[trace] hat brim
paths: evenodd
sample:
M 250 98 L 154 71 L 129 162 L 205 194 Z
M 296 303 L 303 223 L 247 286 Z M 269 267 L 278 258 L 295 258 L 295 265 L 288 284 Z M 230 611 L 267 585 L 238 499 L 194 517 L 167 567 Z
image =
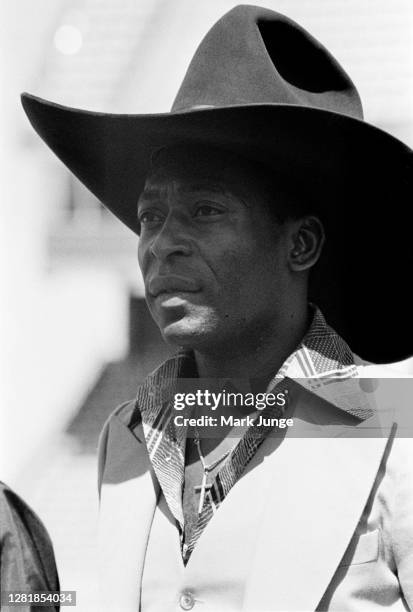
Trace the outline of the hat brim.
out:
M 236 152 L 272 167 L 291 168 L 292 174 L 318 191 L 327 230 L 327 241 L 324 255 L 312 282 L 312 298 L 325 313 L 329 321 L 361 357 L 377 362 L 397 361 L 413 354 L 412 293 L 409 289 L 413 267 L 413 242 L 411 238 L 413 215 L 411 196 L 413 152 L 396 138 L 367 123 L 348 116 L 319 109 L 291 105 L 263 104 L 196 109 L 184 112 L 157 114 L 111 114 L 74 109 L 23 93 L 22 105 L 34 129 L 61 160 L 98 199 L 134 232 L 138 231 L 136 208 L 150 165 L 152 153 L 160 147 L 183 143 L 200 143 Z

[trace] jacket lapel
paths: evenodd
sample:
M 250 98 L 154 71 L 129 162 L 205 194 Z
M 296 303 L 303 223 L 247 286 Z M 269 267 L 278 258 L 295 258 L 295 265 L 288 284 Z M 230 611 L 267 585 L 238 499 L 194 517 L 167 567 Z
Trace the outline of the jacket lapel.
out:
M 260 525 L 252 570 L 248 581 L 243 610 L 315 610 L 334 574 L 355 530 L 371 491 L 388 439 L 388 433 L 382 437 L 366 437 L 363 427 L 377 426 L 376 415 L 354 424 L 355 415 L 330 405 L 315 394 L 301 388 L 290 407 L 294 417 L 294 427 L 290 429 L 281 443 L 277 437 L 267 437 L 262 446 L 265 458 L 256 469 L 263 471 L 271 483 L 265 510 Z M 344 431 L 342 427 L 360 430 L 359 437 L 340 437 Z M 330 435 L 325 437 L 326 428 L 330 430 Z M 225 503 L 230 504 L 230 494 Z
M 159 492 L 159 487 L 154 476 L 149 460 L 141 428 L 136 428 L 134 435 L 118 417 L 113 416 L 109 423 L 109 428 L 106 434 L 106 459 L 102 478 L 100 514 L 99 519 L 99 563 L 102 604 L 100 609 L 134 611 L 139 610 L 140 600 L 140 587 L 147 542 Z

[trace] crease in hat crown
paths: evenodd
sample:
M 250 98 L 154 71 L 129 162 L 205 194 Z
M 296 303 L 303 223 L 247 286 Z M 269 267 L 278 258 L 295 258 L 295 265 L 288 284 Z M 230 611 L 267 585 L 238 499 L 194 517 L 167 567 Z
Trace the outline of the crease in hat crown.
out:
M 172 107 L 172 112 L 237 105 L 274 104 L 307 106 L 349 115 L 363 120 L 363 112 L 360 97 L 353 82 L 329 51 L 303 28 L 291 19 L 274 11 L 251 5 L 238 5 L 228 12 L 209 30 L 200 44 L 190 64 Z

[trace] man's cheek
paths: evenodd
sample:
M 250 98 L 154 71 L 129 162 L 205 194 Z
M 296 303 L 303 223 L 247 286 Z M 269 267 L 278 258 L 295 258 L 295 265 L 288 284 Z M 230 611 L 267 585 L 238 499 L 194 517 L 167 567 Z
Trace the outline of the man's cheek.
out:
M 147 239 L 140 237 L 139 239 L 137 251 L 137 258 L 139 267 L 142 274 L 143 278 L 148 274 L 150 264 L 153 259 L 150 252 L 150 245 Z
M 219 269 L 218 275 L 221 280 L 222 278 L 221 284 L 225 289 L 233 294 L 238 294 L 245 283 L 245 278 L 249 277 L 251 268 L 255 267 L 253 259 L 254 259 L 254 253 L 247 251 L 244 253 L 236 250 L 236 252 L 229 250 L 223 259 L 223 264 Z
M 159 328 L 160 324 L 160 314 L 155 307 L 153 300 L 151 297 L 146 295 L 146 302 L 150 313 L 153 319 L 158 326 Z

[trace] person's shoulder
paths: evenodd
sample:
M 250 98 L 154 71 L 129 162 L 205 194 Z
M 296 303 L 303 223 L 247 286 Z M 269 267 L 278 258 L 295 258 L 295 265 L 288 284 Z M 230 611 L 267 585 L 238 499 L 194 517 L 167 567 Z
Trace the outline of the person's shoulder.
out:
M 377 364 L 364 360 L 356 354 L 353 353 L 354 362 L 357 367 L 359 377 L 372 378 L 413 378 L 413 374 L 407 371 L 406 367 L 402 367 L 404 362 L 381 364 Z
M 393 438 L 391 457 L 399 465 L 404 465 L 413 475 L 413 447 L 411 439 L 413 435 L 413 375 L 399 367 L 399 363 L 379 364 L 373 364 L 362 360 L 356 357 L 355 362 L 357 366 L 358 377 L 362 379 L 360 386 L 367 396 L 385 431 Z
M 137 387 L 135 397 L 118 405 L 111 413 L 107 419 L 104 428 L 108 426 L 114 420 L 119 422 L 133 430 L 140 422 L 140 416 L 142 407 L 148 402 L 152 400 L 155 392 L 158 392 L 162 388 L 168 387 L 168 382 L 176 380 L 179 369 L 182 364 L 182 360 L 188 357 L 187 353 L 180 352 L 164 361 L 151 371 L 141 383 Z
M 134 410 L 135 404 L 135 400 L 129 400 L 117 406 L 112 412 L 106 420 L 102 428 L 99 436 L 97 448 L 98 462 L 98 485 L 99 495 L 101 490 L 103 475 L 108 458 L 113 450 L 123 446 L 124 436 L 133 435 L 128 429 L 128 425 Z
M 166 381 L 176 378 L 179 367 L 178 355 L 163 362 L 156 368 L 138 385 L 136 397 L 120 404 L 114 409 L 106 420 L 100 434 L 98 444 L 98 486 L 100 491 L 106 464 L 118 463 L 125 448 L 131 446 L 131 442 L 136 445 L 144 442 L 141 413 L 142 409 L 147 405 L 153 404 L 154 394 Z
M 104 438 L 105 434 L 115 422 L 129 428 L 136 426 L 140 423 L 140 417 L 139 404 L 136 397 L 120 404 L 109 414 L 102 428 L 100 439 Z M 145 387 L 146 380 L 138 386 L 138 391 L 141 395 Z
M 133 398 L 122 403 L 117 406 L 110 414 L 106 422 L 107 423 L 115 419 L 121 422 L 127 426 L 135 409 L 136 402 L 136 398 Z

